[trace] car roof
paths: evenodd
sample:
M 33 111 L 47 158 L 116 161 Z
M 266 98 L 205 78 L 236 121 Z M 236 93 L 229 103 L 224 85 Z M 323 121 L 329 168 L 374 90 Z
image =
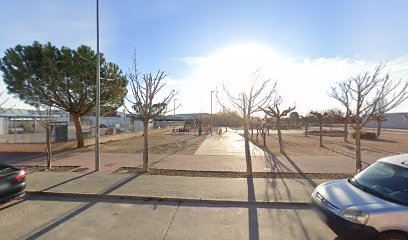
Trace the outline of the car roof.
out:
M 380 159 L 377 161 L 382 162 L 392 164 L 404 167 L 408 169 L 408 154 L 401 154 L 399 155 L 391 156 Z

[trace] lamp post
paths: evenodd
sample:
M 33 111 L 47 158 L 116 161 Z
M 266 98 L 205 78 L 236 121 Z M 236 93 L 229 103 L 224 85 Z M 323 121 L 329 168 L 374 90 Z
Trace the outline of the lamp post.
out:
M 126 122 L 126 109 L 123 109 L 123 128 L 125 128 Z
M 173 104 L 174 102 L 173 116 L 174 120 L 175 118 L 175 108 L 176 110 L 175 105 L 175 101 L 179 99 L 174 99 Z
M 173 108 L 173 121 L 174 121 L 173 125 L 175 126 L 175 101 L 178 99 L 174 99 L 173 102 L 174 107 Z M 174 132 L 176 128 L 174 126 Z
M 212 104 L 213 103 L 212 96 L 213 92 L 217 92 L 215 91 L 211 91 L 211 135 L 212 137 L 213 127 L 213 119 Z
M 97 65 L 96 69 L 97 73 L 96 78 L 96 111 L 95 142 L 95 171 L 99 171 L 100 169 L 100 150 L 99 146 L 100 140 L 100 91 L 100 62 L 99 41 L 99 0 L 97 0 L 96 3 L 96 8 L 97 12 L 96 16 L 97 30 L 97 44 L 96 42 L 97 50 Z

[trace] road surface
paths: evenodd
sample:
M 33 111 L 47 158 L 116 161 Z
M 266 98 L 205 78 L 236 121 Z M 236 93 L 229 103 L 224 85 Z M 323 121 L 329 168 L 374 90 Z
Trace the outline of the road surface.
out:
M 134 200 L 116 200 L 58 197 L 46 196 L 28 196 L 25 200 L 0 207 L 0 231 L 3 239 L 154 239 L 248 239 L 252 240 L 263 239 L 290 239 L 331 240 L 336 239 L 335 234 L 330 230 L 324 224 L 309 207 L 300 205 L 282 206 L 233 205 L 163 202 L 142 202 Z

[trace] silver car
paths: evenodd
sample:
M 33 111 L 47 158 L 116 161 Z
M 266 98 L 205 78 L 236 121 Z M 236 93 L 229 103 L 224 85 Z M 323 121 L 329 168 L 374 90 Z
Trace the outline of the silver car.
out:
M 312 202 L 321 217 L 334 232 L 341 238 L 361 240 L 367 239 L 392 240 L 408 240 L 408 154 L 382 158 L 359 173 L 354 178 L 327 182 L 322 184 L 317 187 L 312 194 Z

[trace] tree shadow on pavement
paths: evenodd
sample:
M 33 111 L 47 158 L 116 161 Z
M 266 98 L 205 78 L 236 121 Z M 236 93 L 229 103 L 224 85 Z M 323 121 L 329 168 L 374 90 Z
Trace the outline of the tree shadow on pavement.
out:
M 266 201 L 270 202 L 268 191 L 271 190 L 273 191 L 274 199 L 271 201 L 275 201 L 279 200 L 282 194 L 281 191 L 284 191 L 285 193 L 288 197 L 289 201 L 292 201 L 292 197 L 290 189 L 286 182 L 284 178 L 279 178 L 283 184 L 284 185 L 284 189 L 279 189 L 276 182 L 277 180 L 276 178 L 266 179 L 270 183 L 266 185 L 265 193 Z M 302 230 L 303 239 L 308 240 L 313 240 L 310 236 L 308 231 L 302 219 L 297 211 L 295 211 L 299 209 L 294 209 L 293 213 L 295 218 L 293 222 L 292 220 L 287 226 L 293 230 L 290 232 L 296 232 L 298 227 Z M 269 187 L 272 186 L 271 188 Z
M 293 201 L 290 187 L 288 185 L 283 177 L 277 178 L 269 178 L 265 179 L 267 182 L 265 190 L 265 196 L 267 202 L 274 201 L 279 201 L 285 194 L 289 201 Z M 268 149 L 264 148 L 266 154 L 264 155 L 268 156 L 271 166 L 271 171 L 273 168 L 274 172 L 286 172 L 295 173 L 289 168 L 279 160 L 279 158 Z M 288 226 L 295 232 L 295 228 L 300 227 L 303 234 L 304 239 L 312 240 L 307 229 L 306 228 L 304 223 L 298 212 L 294 209 L 295 222 L 291 222 Z M 308 178 L 294 162 L 285 154 L 284 156 L 297 172 L 301 175 L 303 179 L 307 180 L 311 187 L 315 188 L 317 185 L 312 179 Z M 269 195 L 269 191 L 272 191 L 273 195 L 273 199 L 270 199 Z M 279 187 L 277 182 L 278 178 L 283 187 Z
M 302 178 L 306 180 L 309 184 L 315 188 L 316 186 L 317 188 L 317 186 L 316 182 L 315 182 L 304 174 L 304 173 L 292 159 L 285 153 L 283 155 L 288 162 L 294 167 L 297 172 L 298 173 L 299 173 Z
M 293 172 L 290 168 L 281 162 L 276 155 L 272 153 L 272 151 L 267 148 L 263 148 L 264 152 L 265 159 L 266 163 L 270 166 L 271 172 L 277 173 L 280 172 Z
M 259 227 L 258 218 L 257 207 L 251 204 L 249 204 L 248 208 L 248 212 L 249 236 L 249 240 L 259 240 Z M 254 202 L 256 201 L 254 185 L 253 178 L 251 177 L 247 177 L 248 200 L 249 203 Z
M 99 202 L 97 199 L 90 201 L 75 209 L 71 211 L 65 215 L 59 218 L 55 219 L 54 219 L 48 224 L 44 227 L 36 231 L 26 238 L 25 239 L 29 240 L 33 240 L 38 238 L 42 236 L 48 232 L 54 229 L 75 217 L 76 216 L 82 213 L 93 206 Z M 107 195 L 128 183 L 141 175 L 142 175 L 142 173 L 138 173 L 140 174 L 133 175 L 118 182 L 113 185 L 100 193 L 100 194 L 105 195 Z
M 96 172 L 97 171 L 91 171 L 93 172 L 89 172 L 72 178 L 59 183 L 54 185 L 41 190 L 39 191 L 47 191 L 54 188 L 65 184 L 81 178 L 92 174 Z
M 155 161 L 150 164 L 149 163 L 149 167 L 152 167 L 158 164 L 158 163 L 166 161 L 166 159 L 167 159 L 171 156 L 175 155 L 183 150 L 188 147 L 198 143 L 201 142 L 202 142 L 206 139 L 204 138 L 196 142 L 186 145 L 179 149 L 169 154 L 168 154 L 165 156 L 156 161 Z M 187 142 L 187 141 L 188 140 L 184 141 Z M 195 136 L 194 138 L 196 138 Z M 168 145 L 167 143 L 166 145 Z
M 279 173 L 280 172 L 292 173 L 296 173 L 298 174 L 310 184 L 311 186 L 316 187 L 317 185 L 312 179 L 307 176 L 306 175 L 296 163 L 285 153 L 283 155 L 286 161 L 292 166 L 295 171 L 291 169 L 280 160 L 279 159 L 272 151 L 267 148 L 263 148 L 267 161 L 270 165 L 271 169 L 271 172 Z

